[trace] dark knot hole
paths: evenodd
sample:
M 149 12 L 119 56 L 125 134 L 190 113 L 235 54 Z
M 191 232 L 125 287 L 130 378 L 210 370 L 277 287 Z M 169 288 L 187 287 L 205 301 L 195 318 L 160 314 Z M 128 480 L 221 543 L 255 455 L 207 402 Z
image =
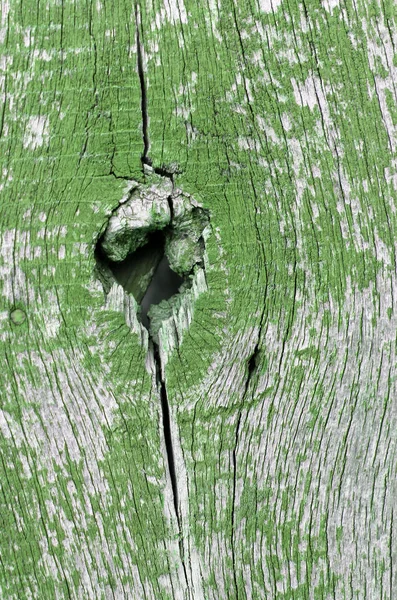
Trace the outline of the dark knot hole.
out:
M 155 231 L 149 234 L 147 243 L 130 254 L 122 261 L 111 261 L 106 255 L 101 246 L 101 240 L 97 243 L 96 254 L 97 265 L 108 267 L 114 278 L 128 293 L 132 293 L 140 307 L 140 319 L 143 325 L 148 329 L 150 324 L 148 313 L 152 305 L 156 305 L 164 300 L 168 300 L 177 293 L 184 279 L 170 268 L 169 262 L 165 252 L 165 245 L 166 235 L 164 231 Z

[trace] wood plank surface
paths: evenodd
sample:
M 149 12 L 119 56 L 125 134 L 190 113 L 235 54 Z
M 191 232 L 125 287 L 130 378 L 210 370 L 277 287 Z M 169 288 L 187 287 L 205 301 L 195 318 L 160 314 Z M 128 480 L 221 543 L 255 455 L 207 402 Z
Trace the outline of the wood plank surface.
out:
M 226 600 L 392 600 L 397 594 L 395 513 L 397 404 L 396 400 L 397 10 L 393 0 L 136 0 L 90 0 L 0 0 L 0 493 L 0 597 L 6 600 Z M 105 270 L 100 274 L 98 249 L 110 223 L 142 202 L 141 221 L 123 220 L 123 236 L 163 230 L 166 254 L 185 280 L 181 293 L 150 311 L 150 331 L 140 323 L 139 304 L 161 257 L 145 253 L 144 276 L 137 267 L 138 302 Z M 170 207 L 161 224 L 153 207 L 159 195 Z M 191 214 L 203 215 L 200 228 Z

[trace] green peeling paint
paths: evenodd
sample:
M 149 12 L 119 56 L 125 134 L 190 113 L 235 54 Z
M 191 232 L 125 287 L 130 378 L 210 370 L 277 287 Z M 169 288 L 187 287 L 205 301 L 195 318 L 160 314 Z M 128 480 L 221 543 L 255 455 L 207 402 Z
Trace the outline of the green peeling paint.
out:
M 0 3 L 0 350 L 0 516 L 0 597 L 6 600 L 36 599 L 293 599 L 393 600 L 397 583 L 394 557 L 396 344 L 397 134 L 397 10 L 393 0 L 243 0 L 115 2 L 34 2 Z M 139 306 L 162 254 L 142 251 L 154 231 L 166 233 L 165 251 L 172 268 L 187 279 L 179 294 L 151 309 L 151 333 L 139 321 Z M 109 260 L 121 263 L 135 250 L 138 258 L 123 280 L 98 267 L 98 242 Z M 164 394 L 167 398 L 174 463 L 173 468 L 164 427 Z M 141 219 L 141 206 L 146 206 L 139 228 L 127 223 L 126 209 Z M 172 215 L 168 198 L 176 193 Z

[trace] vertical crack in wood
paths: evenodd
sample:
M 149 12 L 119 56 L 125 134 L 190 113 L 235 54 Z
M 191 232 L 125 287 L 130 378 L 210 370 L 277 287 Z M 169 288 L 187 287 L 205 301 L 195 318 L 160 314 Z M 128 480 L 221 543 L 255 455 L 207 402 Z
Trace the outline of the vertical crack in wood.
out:
M 179 502 L 177 481 L 173 445 L 172 441 L 171 426 L 170 411 L 165 380 L 162 374 L 161 359 L 158 345 L 151 338 L 151 344 L 148 349 L 153 355 L 156 372 L 156 381 L 160 393 L 162 416 L 163 431 L 166 451 L 168 468 L 173 496 L 173 502 L 178 526 L 179 538 L 179 551 L 186 585 L 189 590 L 189 584 L 184 556 L 181 515 L 179 509 Z
M 172 198 L 172 194 L 167 197 L 167 200 L 170 212 L 170 223 L 172 224 L 174 220 L 174 207 Z M 172 174 L 170 177 L 172 185 L 172 189 L 174 190 L 174 184 Z
M 162 412 L 162 418 L 168 466 L 173 494 L 174 506 L 179 528 L 180 530 L 180 517 L 178 507 L 178 495 L 171 432 L 169 407 L 165 382 L 162 376 L 160 355 L 158 345 L 151 339 L 153 347 L 153 354 L 156 367 L 156 377 L 160 392 Z M 141 41 L 141 24 L 140 9 L 137 2 L 135 8 L 136 30 L 137 56 L 137 66 L 141 90 L 142 133 L 144 147 L 141 159 L 144 164 L 152 164 L 148 156 L 149 146 L 148 120 L 146 86 L 143 65 L 143 47 Z M 172 216 L 173 210 L 171 197 L 167 197 L 168 202 Z
M 231 549 L 232 553 L 233 575 L 236 595 L 236 599 L 238 600 L 239 594 L 238 590 L 236 565 L 235 548 L 235 505 L 236 495 L 237 473 L 237 461 L 236 456 L 238 443 L 239 439 L 239 435 L 241 420 L 241 409 L 239 412 L 235 436 L 235 443 L 233 451 L 232 459 L 233 465 L 233 488 L 232 509 L 232 513 L 231 517 L 232 521 Z
M 168 460 L 168 466 L 173 494 L 173 501 L 178 524 L 180 527 L 180 518 L 178 504 L 178 492 L 176 478 L 174 454 L 172 442 L 170 417 L 170 413 L 166 387 L 165 381 L 162 375 L 160 354 L 158 345 L 152 340 L 152 341 L 153 349 L 152 348 L 156 370 L 156 379 L 160 393 L 162 412 L 162 419 L 166 451 Z
M 135 6 L 136 33 L 137 55 L 137 67 L 141 91 L 141 104 L 142 122 L 143 152 L 141 157 L 142 163 L 150 165 L 151 162 L 148 156 L 149 148 L 150 144 L 148 128 L 147 95 L 143 64 L 143 46 L 141 40 L 141 24 L 140 9 L 137 3 Z
M 149 351 L 152 351 L 155 365 L 157 385 L 160 393 L 163 429 L 167 461 L 173 497 L 173 502 L 178 526 L 179 538 L 179 546 L 180 556 L 187 588 L 189 589 L 189 585 L 184 557 L 181 516 L 178 505 L 178 492 L 173 445 L 172 440 L 170 415 L 170 411 L 165 380 L 162 374 L 161 359 L 158 345 L 156 344 L 148 329 L 152 348 L 149 347 Z M 141 103 L 142 123 L 143 151 L 141 159 L 143 165 L 152 166 L 152 162 L 148 155 L 150 145 L 147 103 L 147 94 L 143 63 L 143 53 L 144 51 L 141 39 L 142 28 L 139 4 L 136 2 L 135 7 L 136 31 L 137 57 L 137 67 L 141 91 Z M 174 188 L 173 174 L 164 168 L 153 168 L 155 173 L 169 178 Z M 172 197 L 168 196 L 167 200 L 169 205 L 172 223 L 173 211 Z

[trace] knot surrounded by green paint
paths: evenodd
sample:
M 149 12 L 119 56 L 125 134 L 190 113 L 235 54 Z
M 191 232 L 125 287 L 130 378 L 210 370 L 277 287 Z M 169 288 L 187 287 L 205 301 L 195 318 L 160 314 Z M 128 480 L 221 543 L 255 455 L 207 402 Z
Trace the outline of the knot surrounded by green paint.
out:
M 19 308 L 14 308 L 10 313 L 10 318 L 13 324 L 17 325 L 21 325 L 26 319 L 26 314 L 23 310 Z
M 154 335 L 159 326 L 176 311 L 181 309 L 183 301 L 188 304 L 192 286 L 196 288 L 198 273 L 204 266 L 205 242 L 210 232 L 209 211 L 204 209 L 191 195 L 175 187 L 170 179 L 154 175 L 144 184 L 130 180 L 128 194 L 112 214 L 96 245 L 97 272 L 104 286 L 105 293 L 109 292 L 114 280 L 122 285 L 127 292 L 133 295 L 139 307 L 138 314 L 142 324 Z

